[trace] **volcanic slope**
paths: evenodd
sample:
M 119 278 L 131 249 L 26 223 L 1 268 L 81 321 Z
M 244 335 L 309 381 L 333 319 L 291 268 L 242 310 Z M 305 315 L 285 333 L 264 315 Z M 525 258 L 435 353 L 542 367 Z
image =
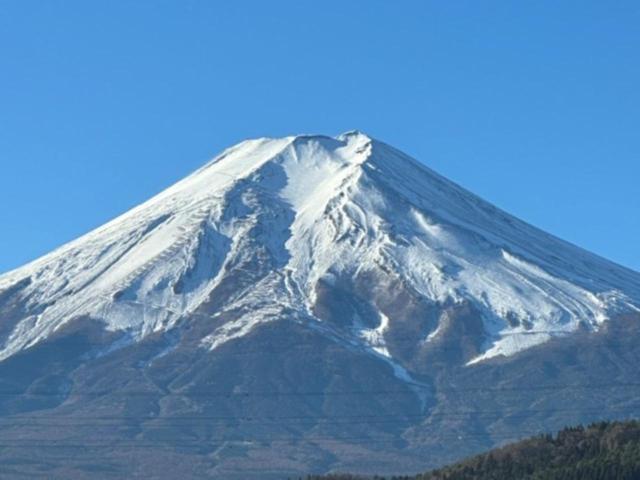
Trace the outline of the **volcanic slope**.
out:
M 512 217 L 395 149 L 358 131 L 335 137 L 309 136 L 248 140 L 230 148 L 197 171 L 150 200 L 92 232 L 23 267 L 0 276 L 0 408 L 8 444 L 0 460 L 61 475 L 126 474 L 174 475 L 192 465 L 196 475 L 246 478 L 253 474 L 323 471 L 344 466 L 353 471 L 394 471 L 399 457 L 414 471 L 452 460 L 451 446 L 467 438 L 459 456 L 543 429 L 637 411 L 637 325 L 640 302 L 640 274 L 596 256 Z M 62 450 L 82 444 L 86 459 L 64 465 L 57 461 L 53 446 Z M 124 460 L 128 445 L 139 450 L 134 466 Z M 603 384 L 611 393 L 605 397 L 592 390 Z M 20 422 L 27 415 L 36 420 L 25 429 Z M 365 460 L 373 451 L 377 464 Z M 61 432 L 56 421 L 70 425 Z

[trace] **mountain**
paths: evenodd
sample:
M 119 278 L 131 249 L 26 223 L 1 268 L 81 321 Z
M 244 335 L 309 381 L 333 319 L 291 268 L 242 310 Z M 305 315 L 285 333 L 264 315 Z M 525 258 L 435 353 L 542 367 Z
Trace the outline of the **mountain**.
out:
M 395 149 L 356 131 L 336 137 L 308 136 L 250 140 L 229 148 L 205 166 L 150 200 L 92 232 L 27 265 L 0 276 L 0 414 L 4 443 L 0 457 L 6 476 L 23 472 L 55 478 L 135 477 L 156 478 L 277 478 L 297 472 L 344 470 L 385 473 L 402 466 L 413 473 L 504 442 L 573 423 L 640 413 L 639 376 L 640 275 L 541 231 L 505 213 Z
M 625 422 L 599 423 L 584 427 L 580 426 L 562 429 L 556 436 L 547 435 L 534 437 L 472 458 L 448 467 L 415 476 L 390 477 L 390 480 L 486 480 L 509 479 L 532 480 L 635 480 L 640 477 L 640 423 L 636 421 Z M 335 474 L 326 476 L 308 476 L 306 480 L 363 480 L 362 477 Z M 380 480 L 385 478 L 375 477 Z

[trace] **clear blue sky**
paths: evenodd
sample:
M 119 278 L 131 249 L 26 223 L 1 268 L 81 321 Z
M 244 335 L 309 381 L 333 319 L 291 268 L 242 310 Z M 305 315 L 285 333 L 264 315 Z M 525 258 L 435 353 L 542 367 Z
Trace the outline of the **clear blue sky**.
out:
M 640 7 L 638 1 L 393 1 L 389 0 L 149 1 L 0 0 L 0 272 L 16 267 L 109 220 L 181 178 L 227 146 L 248 137 L 309 133 L 335 134 L 358 128 L 403 150 L 457 182 L 530 223 L 634 269 L 640 270 Z

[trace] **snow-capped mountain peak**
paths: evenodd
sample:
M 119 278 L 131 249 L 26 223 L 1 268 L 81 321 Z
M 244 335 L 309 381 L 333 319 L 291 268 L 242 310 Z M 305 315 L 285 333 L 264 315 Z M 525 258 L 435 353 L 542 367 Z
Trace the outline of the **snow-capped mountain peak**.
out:
M 324 332 L 329 337 L 386 358 L 399 370 L 397 327 L 410 323 L 421 348 L 436 347 L 451 329 L 451 309 L 467 307 L 480 324 L 478 351 L 466 360 L 470 365 L 498 355 L 509 355 L 575 330 L 595 331 L 614 314 L 640 307 L 640 275 L 553 237 L 505 213 L 387 145 L 356 131 L 335 137 L 305 135 L 273 139 L 248 140 L 230 148 L 191 175 L 124 215 L 30 264 L 0 277 L 0 309 L 5 319 L 0 357 L 4 358 L 42 340 L 79 318 L 88 317 L 101 321 L 109 331 L 123 331 L 132 343 L 152 334 L 180 329 L 193 318 L 211 319 L 211 329 L 199 342 L 201 348 L 215 349 L 269 322 L 292 321 Z M 340 320 L 326 313 L 338 303 L 337 289 L 351 297 Z M 408 313 L 395 299 L 404 298 L 415 308 Z

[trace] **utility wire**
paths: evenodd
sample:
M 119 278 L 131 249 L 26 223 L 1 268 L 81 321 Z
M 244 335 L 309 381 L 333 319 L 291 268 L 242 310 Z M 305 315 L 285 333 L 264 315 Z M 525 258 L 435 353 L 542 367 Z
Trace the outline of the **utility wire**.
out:
M 422 390 L 427 392 L 446 393 L 495 392 L 516 392 L 560 390 L 608 390 L 618 388 L 640 388 L 640 383 L 626 382 L 618 382 L 616 383 L 590 384 L 576 384 L 536 385 L 505 387 L 487 387 L 483 386 L 473 387 L 435 387 L 412 383 L 408 383 L 407 390 L 377 390 L 311 391 L 248 391 L 242 392 L 170 391 L 166 392 L 160 391 L 153 392 L 139 391 L 124 391 L 113 389 L 90 392 L 22 391 L 0 391 L 0 397 L 24 396 L 29 397 L 59 397 L 63 396 L 76 397 L 97 397 L 110 396 L 137 397 L 166 397 L 173 396 L 193 398 L 218 398 L 277 397 L 356 396 L 385 395 L 415 395 L 417 390 Z

